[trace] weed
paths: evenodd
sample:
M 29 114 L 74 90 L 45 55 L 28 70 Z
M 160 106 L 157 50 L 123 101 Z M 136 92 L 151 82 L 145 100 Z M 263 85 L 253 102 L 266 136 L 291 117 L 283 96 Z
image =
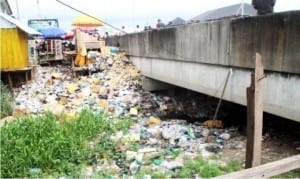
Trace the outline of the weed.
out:
M 139 179 L 146 178 L 148 178 L 144 176 L 148 175 L 152 176 L 150 177 L 156 179 L 161 179 L 170 178 L 166 173 L 162 173 L 157 171 L 153 171 L 152 169 L 148 168 L 142 166 L 140 171 L 133 177 Z
M 243 165 L 241 161 L 235 160 L 230 160 L 226 165 L 225 167 L 221 167 L 221 170 L 225 172 L 225 173 L 229 173 L 243 169 Z
M 220 166 L 218 166 L 215 164 L 211 164 L 205 163 L 203 167 L 201 167 L 200 173 L 201 177 L 207 178 L 210 177 L 214 177 L 220 175 L 222 173 L 219 167 Z
M 270 178 L 299 178 L 300 176 L 300 169 L 297 169 L 290 171 L 273 177 Z
M 144 176 L 151 173 L 151 169 L 147 168 L 143 166 L 142 166 L 140 170 L 140 171 L 137 172 L 134 177 L 138 179 L 140 179 L 144 178 Z
M 175 159 L 177 158 L 182 151 L 179 149 L 175 149 L 173 150 L 172 151 L 172 158 Z
M 57 119 L 53 114 L 49 113 L 41 116 L 33 117 L 28 116 L 19 119 L 14 122 L 5 124 L 1 129 L 1 178 L 13 177 L 58 176 L 80 176 L 80 167 L 88 163 L 92 163 L 96 162 L 98 158 L 111 157 L 115 149 L 115 143 L 110 140 L 110 135 L 116 131 L 114 124 L 120 129 L 124 130 L 130 123 L 129 119 L 124 120 L 108 118 L 103 111 L 98 111 L 94 113 L 88 110 L 83 110 L 80 114 L 78 118 L 71 121 Z M 89 147 L 88 142 L 95 139 L 95 148 Z M 32 175 L 32 169 L 37 169 L 42 172 Z
M 169 178 L 167 174 L 159 172 L 155 172 L 151 174 L 151 178 L 156 179 L 162 179 Z
M 0 104 L 1 102 L 0 111 L 0 118 L 1 118 L 12 115 L 13 111 L 13 105 L 14 99 L 11 92 L 9 90 L 2 82 L 1 80 L 0 82 Z
M 222 167 L 214 163 L 209 163 L 208 161 L 204 160 L 200 157 L 196 157 L 195 159 L 186 161 L 183 167 L 179 172 L 175 173 L 175 177 L 182 178 L 190 178 L 196 175 L 197 174 L 202 177 L 207 178 L 214 177 L 223 174 L 239 170 L 242 168 L 242 164 L 240 162 L 233 160 L 234 161 L 229 161 L 225 167 Z

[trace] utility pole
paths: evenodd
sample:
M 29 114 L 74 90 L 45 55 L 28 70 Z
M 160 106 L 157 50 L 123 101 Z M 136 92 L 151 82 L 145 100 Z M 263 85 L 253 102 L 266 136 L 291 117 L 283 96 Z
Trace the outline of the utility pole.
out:
M 241 9 L 241 16 L 245 15 L 244 14 L 244 0 L 242 0 Z
M 15 18 L 19 20 L 20 20 L 19 8 L 18 1 L 19 0 L 15 0 L 16 5 L 17 13 Z
M 239 15 L 243 16 L 244 14 L 244 0 L 241 0 L 241 5 L 237 11 L 236 14 L 236 16 L 238 16 L 241 10 L 241 14 Z
M 38 11 L 37 15 L 39 19 L 40 17 L 41 19 L 40 8 L 39 0 L 37 0 Z

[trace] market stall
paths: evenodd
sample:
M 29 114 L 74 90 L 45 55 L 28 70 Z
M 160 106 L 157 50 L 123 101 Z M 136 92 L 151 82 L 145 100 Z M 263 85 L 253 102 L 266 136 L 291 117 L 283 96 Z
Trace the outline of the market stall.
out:
M 38 56 L 39 64 L 48 64 L 52 61 L 59 61 L 63 60 L 62 40 L 64 35 L 67 33 L 61 29 L 54 27 L 50 27 L 41 30 L 41 35 L 42 33 L 43 39 L 39 42 L 38 43 L 38 49 L 37 47 L 38 52 Z

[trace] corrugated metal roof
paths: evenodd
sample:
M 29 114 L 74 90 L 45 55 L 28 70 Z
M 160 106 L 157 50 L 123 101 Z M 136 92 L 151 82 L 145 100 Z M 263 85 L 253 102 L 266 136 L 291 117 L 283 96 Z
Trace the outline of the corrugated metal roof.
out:
M 193 18 L 191 19 L 202 21 L 220 19 L 225 17 L 236 16 L 241 15 L 241 4 L 237 4 L 229 6 L 220 8 L 213 10 L 208 11 Z M 242 15 L 248 16 L 252 16 L 256 15 L 257 11 L 251 5 L 247 3 L 244 3 L 244 14 Z
M 173 26 L 185 24 L 185 20 L 181 19 L 183 18 L 177 17 L 171 21 L 173 23 L 170 25 L 174 25 Z
M 28 26 L 23 24 L 19 21 L 11 17 L 6 14 L 2 13 L 0 13 L 1 21 L 0 20 L 1 24 L 0 22 L 0 28 L 9 28 L 16 27 L 20 28 L 20 29 L 28 34 L 33 35 L 40 35 L 40 33 L 32 28 L 28 27 Z

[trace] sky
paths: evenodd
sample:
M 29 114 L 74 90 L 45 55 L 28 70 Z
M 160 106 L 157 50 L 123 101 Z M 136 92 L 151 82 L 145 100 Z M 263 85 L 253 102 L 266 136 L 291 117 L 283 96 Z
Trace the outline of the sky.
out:
M 145 25 L 154 27 L 156 23 L 157 19 L 161 19 L 165 24 L 177 17 L 180 17 L 186 20 L 190 19 L 209 10 L 243 2 L 251 4 L 251 0 L 211 0 L 207 1 L 201 0 L 61 0 L 61 1 L 102 20 L 120 29 L 123 25 L 125 27 L 124 31 L 133 32 L 138 24 L 142 29 Z M 11 6 L 14 16 L 20 19 L 21 22 L 27 24 L 28 19 L 51 18 L 58 19 L 60 28 L 66 31 L 70 31 L 72 29 L 71 22 L 81 14 L 61 4 L 55 0 L 7 0 Z M 292 10 L 300 10 L 300 0 L 277 0 L 273 11 L 278 12 Z M 102 27 L 98 29 L 103 32 L 107 31 L 108 27 Z

